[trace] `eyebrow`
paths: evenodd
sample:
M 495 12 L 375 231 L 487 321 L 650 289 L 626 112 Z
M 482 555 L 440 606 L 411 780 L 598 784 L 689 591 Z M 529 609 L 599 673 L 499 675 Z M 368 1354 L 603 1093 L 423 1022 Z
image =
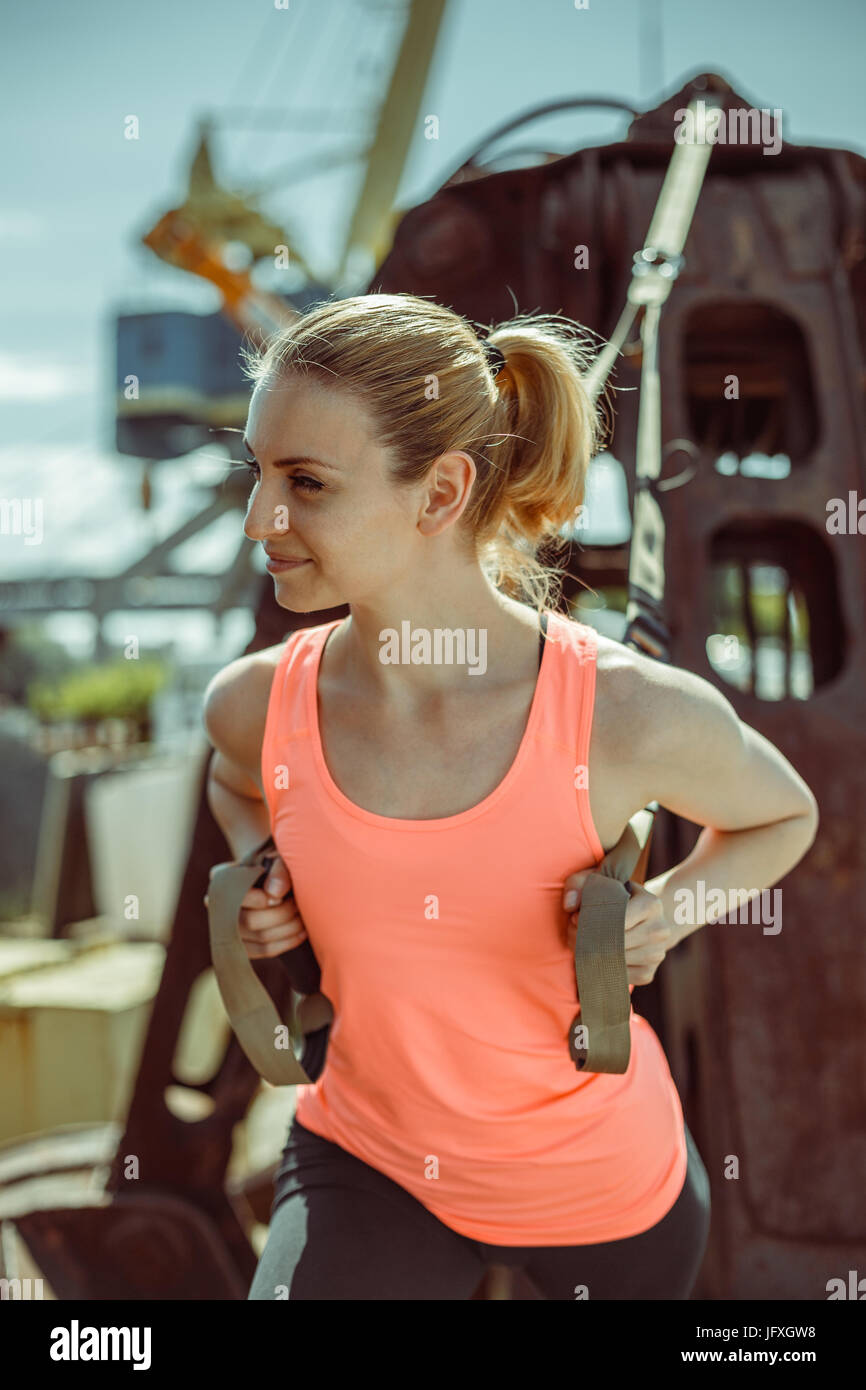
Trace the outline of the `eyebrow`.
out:
M 293 456 L 275 460 L 273 466 L 277 468 L 300 464 L 312 464 L 320 466 L 331 471 L 340 471 L 336 466 L 325 461 L 309 456 Z M 255 453 L 245 436 L 242 439 L 243 445 L 255 459 Z

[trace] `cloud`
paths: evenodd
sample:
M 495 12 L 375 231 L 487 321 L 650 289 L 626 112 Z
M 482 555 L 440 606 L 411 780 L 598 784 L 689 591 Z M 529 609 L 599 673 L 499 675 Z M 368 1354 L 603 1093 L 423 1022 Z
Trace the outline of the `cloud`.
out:
M 26 401 L 56 399 L 95 390 L 97 385 L 92 371 L 80 366 L 5 353 L 0 355 L 0 401 Z
M 0 532 L 0 580 L 37 580 L 69 575 L 106 576 L 118 573 L 208 505 L 211 490 L 191 480 L 189 467 L 172 463 L 154 471 L 152 509 L 145 513 L 140 506 L 140 463 L 92 445 L 59 442 L 55 444 L 12 444 L 0 447 L 0 500 L 6 499 L 5 513 L 11 516 L 14 499 L 40 509 L 42 538 L 39 544 L 28 544 L 23 530 Z M 242 510 L 237 508 L 179 547 L 167 570 L 225 573 L 242 541 Z

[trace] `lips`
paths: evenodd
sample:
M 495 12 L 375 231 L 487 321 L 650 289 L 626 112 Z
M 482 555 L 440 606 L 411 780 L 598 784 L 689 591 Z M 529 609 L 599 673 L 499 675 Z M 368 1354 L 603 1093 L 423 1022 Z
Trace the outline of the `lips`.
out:
M 300 567 L 309 562 L 308 557 L 285 557 L 275 555 L 267 551 L 266 569 L 273 574 L 287 572 Z

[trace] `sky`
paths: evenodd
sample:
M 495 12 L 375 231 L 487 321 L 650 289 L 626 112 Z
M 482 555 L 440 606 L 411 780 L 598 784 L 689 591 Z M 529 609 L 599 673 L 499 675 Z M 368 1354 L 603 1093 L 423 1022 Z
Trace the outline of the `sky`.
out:
M 100 0 L 48 7 L 0 0 L 0 135 L 3 151 L 3 196 L 0 202 L 0 422 L 0 497 L 44 496 L 44 543 L 27 547 L 20 536 L 0 534 L 0 579 L 77 572 L 105 573 L 126 565 L 203 503 L 206 459 L 160 465 L 152 513 L 137 508 L 139 465 L 113 449 L 114 320 L 117 312 L 177 308 L 210 313 L 219 306 L 215 290 L 157 261 L 137 240 L 162 212 L 182 201 L 199 119 L 209 115 L 220 121 L 213 148 L 218 176 L 233 188 L 257 187 L 294 160 L 360 144 L 371 105 L 388 74 L 402 6 L 389 0 L 147 0 L 135 6 Z M 866 105 L 862 97 L 866 25 L 865 0 L 703 0 L 591 0 L 579 10 L 573 0 L 450 0 L 420 110 L 439 117 L 439 141 L 426 141 L 419 118 L 398 194 L 401 209 L 426 199 L 494 126 L 538 104 L 573 95 L 615 97 L 643 110 L 655 105 L 700 71 L 719 71 L 753 106 L 782 109 L 785 140 L 866 150 Z M 362 171 L 358 162 L 292 186 L 280 182 L 263 204 L 292 234 L 316 267 L 335 263 Z M 592 111 L 533 123 L 525 137 L 562 151 L 624 138 L 628 117 Z M 231 539 L 225 530 L 200 546 L 219 565 Z M 281 130 L 267 112 L 294 112 L 294 128 Z M 138 117 L 139 140 L 124 139 L 124 121 Z M 213 641 L 210 624 L 191 625 L 200 643 Z

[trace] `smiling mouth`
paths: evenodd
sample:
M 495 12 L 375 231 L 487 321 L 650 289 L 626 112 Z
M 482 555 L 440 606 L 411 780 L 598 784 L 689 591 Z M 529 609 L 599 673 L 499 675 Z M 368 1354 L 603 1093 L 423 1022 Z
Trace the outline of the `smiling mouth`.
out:
M 279 557 L 268 554 L 266 561 L 266 568 L 273 571 L 280 571 L 298 567 L 310 561 L 306 558 L 298 559 L 291 557 Z

